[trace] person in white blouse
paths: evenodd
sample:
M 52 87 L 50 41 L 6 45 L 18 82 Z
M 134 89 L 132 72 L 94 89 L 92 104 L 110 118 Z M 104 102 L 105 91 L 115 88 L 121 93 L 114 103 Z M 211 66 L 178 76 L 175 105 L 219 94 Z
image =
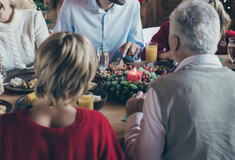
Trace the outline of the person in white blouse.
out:
M 23 64 L 27 66 L 28 65 L 34 62 L 35 52 L 40 45 L 49 35 L 48 29 L 46 23 L 44 19 L 41 11 L 36 11 L 36 6 L 32 0 L 0 0 L 0 56 L 2 63 L 3 70 L 7 71 L 12 69 L 19 68 Z
M 125 130 L 125 138 L 126 154 L 129 159 L 148 160 L 157 160 L 161 159 L 168 160 L 199 160 L 218 159 L 229 160 L 234 159 L 235 151 L 235 128 L 233 123 L 235 120 L 235 101 L 234 97 L 235 93 L 235 73 L 226 67 L 223 67 L 218 57 L 214 54 L 217 48 L 217 44 L 220 38 L 220 23 L 218 15 L 216 11 L 212 6 L 205 2 L 199 1 L 188 1 L 180 4 L 172 13 L 170 17 L 171 23 L 169 41 L 172 56 L 179 64 L 174 72 L 158 78 L 150 85 L 146 95 L 140 92 L 127 101 L 126 106 L 126 111 L 128 117 Z

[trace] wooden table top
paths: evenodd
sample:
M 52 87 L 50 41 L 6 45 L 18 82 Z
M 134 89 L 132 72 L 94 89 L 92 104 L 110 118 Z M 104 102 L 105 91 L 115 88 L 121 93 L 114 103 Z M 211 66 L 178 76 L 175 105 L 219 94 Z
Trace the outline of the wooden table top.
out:
M 121 121 L 126 115 L 125 109 L 125 105 L 112 102 L 110 102 L 108 101 L 100 111 L 104 116 L 106 116 L 114 130 L 118 139 L 123 139 L 124 135 L 124 132 L 125 122 Z M 1 99 L 5 100 L 11 103 L 13 107 L 15 107 L 15 103 L 17 99 L 23 96 L 25 94 L 7 94 L 5 93 L 1 95 L 0 98 Z M 223 55 L 217 55 L 221 58 L 223 58 L 223 62 L 222 63 L 223 65 L 229 67 L 227 68 L 231 68 L 232 66 L 231 62 L 227 54 Z

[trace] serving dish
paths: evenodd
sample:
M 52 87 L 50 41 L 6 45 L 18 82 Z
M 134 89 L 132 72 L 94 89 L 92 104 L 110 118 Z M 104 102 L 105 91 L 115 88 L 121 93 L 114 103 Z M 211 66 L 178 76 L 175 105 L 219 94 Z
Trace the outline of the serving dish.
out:
M 176 67 L 172 62 L 168 61 L 158 61 L 154 62 L 147 64 L 147 67 L 151 67 L 155 69 L 155 73 L 158 75 L 161 75 L 165 70 L 168 74 L 169 73 L 173 72 Z

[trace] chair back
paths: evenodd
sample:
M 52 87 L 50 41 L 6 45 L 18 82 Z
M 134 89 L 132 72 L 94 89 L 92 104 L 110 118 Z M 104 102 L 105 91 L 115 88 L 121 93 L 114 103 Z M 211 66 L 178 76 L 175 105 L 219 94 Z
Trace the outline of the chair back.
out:
M 150 42 L 153 36 L 157 33 L 160 28 L 161 27 L 151 27 L 147 28 L 144 28 L 143 31 L 144 45 L 145 45 Z

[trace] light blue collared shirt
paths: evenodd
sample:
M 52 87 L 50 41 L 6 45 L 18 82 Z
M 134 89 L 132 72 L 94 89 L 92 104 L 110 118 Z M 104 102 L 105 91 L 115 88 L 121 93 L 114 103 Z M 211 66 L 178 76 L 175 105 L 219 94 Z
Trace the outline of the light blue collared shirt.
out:
M 111 62 L 116 60 L 116 58 L 121 57 L 121 53 L 119 49 L 125 42 L 129 41 L 138 45 L 140 48 L 138 52 L 135 56 L 127 56 L 126 58 L 130 61 L 135 61 L 139 59 L 141 50 L 144 47 L 143 40 L 142 26 L 140 16 L 140 3 L 136 0 L 126 0 L 126 3 L 122 6 L 115 4 L 106 12 L 100 8 L 96 0 L 64 0 L 63 4 L 61 8 L 57 23 L 54 29 L 54 32 L 63 31 L 68 31 L 81 34 L 85 36 L 90 39 L 96 49 L 101 46 L 104 48 L 108 48 L 110 56 L 109 57 Z

